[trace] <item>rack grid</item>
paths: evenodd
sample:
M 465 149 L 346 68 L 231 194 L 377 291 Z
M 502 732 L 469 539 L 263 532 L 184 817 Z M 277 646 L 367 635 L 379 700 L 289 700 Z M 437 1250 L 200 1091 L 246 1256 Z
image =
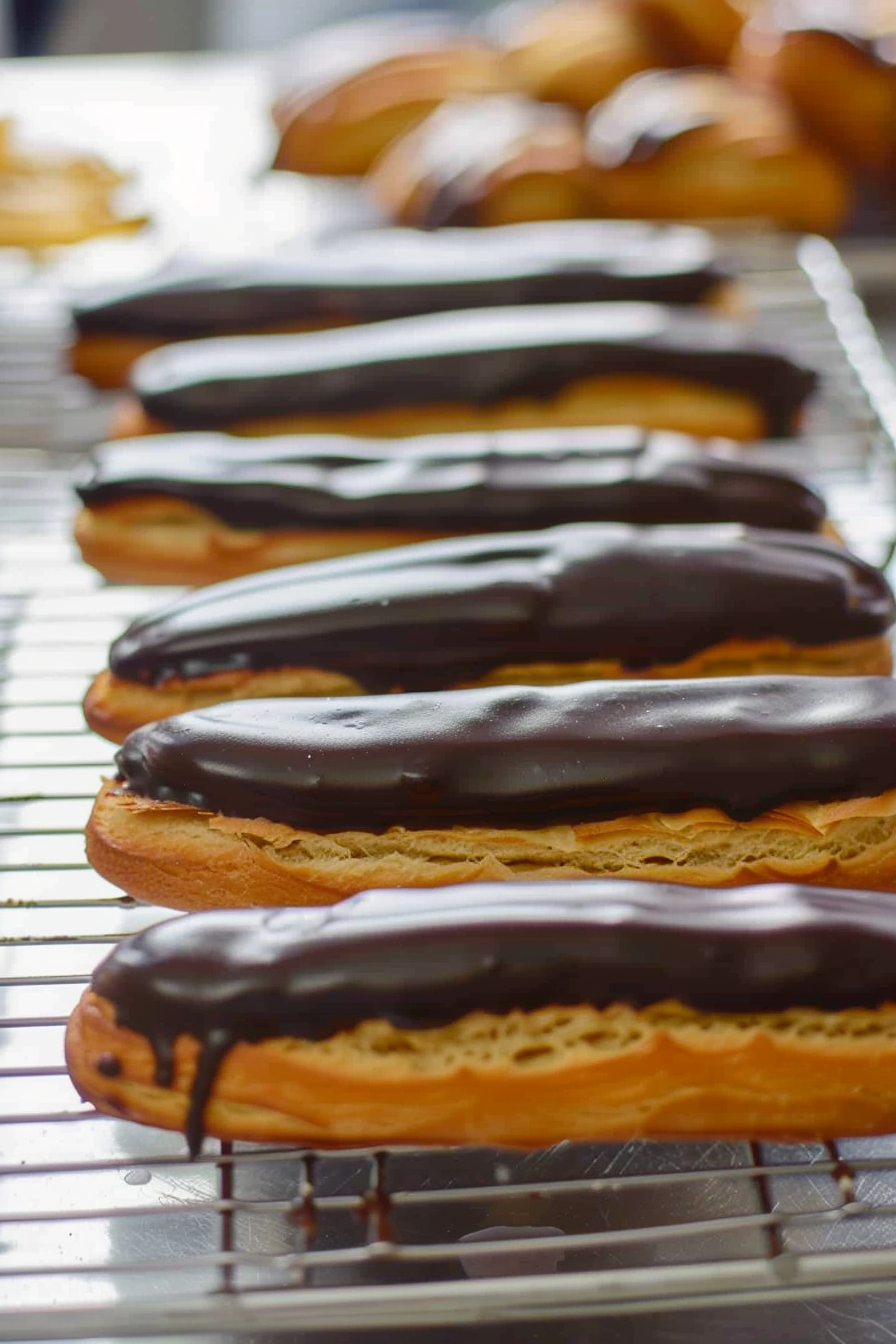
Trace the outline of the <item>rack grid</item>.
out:
M 188 1161 L 181 1138 L 97 1114 L 78 1100 L 65 1072 L 61 1048 L 66 1017 L 97 961 L 115 941 L 171 913 L 135 905 L 85 867 L 81 832 L 110 747 L 83 728 L 79 699 L 123 623 L 175 590 L 107 587 L 78 561 L 69 538 L 71 453 L 46 447 L 3 451 L 0 476 L 0 1340 L 148 1334 L 398 1328 L 642 1313 L 892 1289 L 896 1267 L 896 1137 L 793 1147 L 762 1144 L 561 1144 L 536 1154 L 482 1149 L 320 1153 L 208 1141 L 198 1162 Z M 818 239 L 794 244 L 755 242 L 747 270 L 756 324 L 823 369 L 827 387 L 810 417 L 808 441 L 748 450 L 810 470 L 830 495 L 833 516 L 855 548 L 877 563 L 888 563 L 896 543 L 896 384 L 836 251 Z

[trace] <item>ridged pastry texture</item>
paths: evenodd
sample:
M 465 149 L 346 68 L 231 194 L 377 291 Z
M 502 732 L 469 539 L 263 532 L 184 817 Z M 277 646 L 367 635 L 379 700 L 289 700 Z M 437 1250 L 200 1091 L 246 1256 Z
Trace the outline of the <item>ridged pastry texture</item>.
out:
M 896 890 L 896 684 L 890 678 L 759 677 L 677 682 L 593 682 L 553 687 L 506 686 L 464 691 L 327 699 L 241 701 L 184 714 L 134 731 L 117 754 L 119 778 L 103 786 L 88 827 L 88 857 L 101 874 L 139 898 L 187 909 L 234 905 L 331 903 L 372 885 L 438 886 L 460 881 L 666 875 L 692 885 L 733 885 L 784 878 L 825 884 Z
M 462 1142 L 540 1146 L 565 1139 L 696 1138 L 806 1139 L 892 1131 L 896 1114 L 896 1018 L 894 972 L 896 917 L 891 901 L 866 892 L 759 886 L 736 893 L 617 881 L 576 885 L 531 883 L 446 889 L 422 901 L 416 892 L 371 891 L 330 912 L 225 912 L 168 922 L 124 942 L 101 964 L 70 1021 L 65 1045 L 69 1070 L 82 1095 L 109 1113 L 184 1131 L 195 1154 L 206 1132 L 225 1138 L 329 1145 Z

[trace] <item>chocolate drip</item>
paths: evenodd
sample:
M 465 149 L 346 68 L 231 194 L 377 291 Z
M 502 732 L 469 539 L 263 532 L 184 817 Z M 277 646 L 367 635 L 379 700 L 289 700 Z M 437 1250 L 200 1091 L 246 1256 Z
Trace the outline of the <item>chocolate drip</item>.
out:
M 420 892 L 370 891 L 328 909 L 215 911 L 163 922 L 121 943 L 93 974 L 94 992 L 112 1002 L 118 1024 L 170 1046 L 181 1034 L 197 1037 L 202 1048 L 190 1106 L 190 1143 L 195 1153 L 201 1140 L 201 1118 L 218 1069 L 231 1044 L 283 1037 L 320 1041 L 369 1019 L 385 1019 L 401 1029 L 437 1028 L 477 1010 L 497 1014 L 555 1006 L 630 1004 L 638 1009 L 671 999 L 703 1012 L 760 1013 L 807 1006 L 832 1012 L 896 1000 L 896 905 L 888 895 L 774 885 L 723 891 L 624 881 L 475 885 Z
M 339 243 L 295 246 L 256 260 L 202 268 L 181 260 L 137 282 L 106 286 L 76 298 L 73 314 L 79 331 L 125 332 L 181 339 L 295 321 L 360 323 L 463 308 L 623 300 L 684 304 L 701 303 L 726 277 L 709 236 L 699 229 L 632 223 L 571 221 L 513 226 L 481 231 L 448 230 L 432 236 L 409 229 L 384 229 L 339 236 Z
M 133 368 L 133 386 L 147 413 L 182 428 L 212 428 L 255 416 L 347 414 L 403 406 L 460 404 L 486 407 L 516 397 L 543 401 L 585 378 L 639 374 L 694 381 L 749 395 L 764 410 L 770 436 L 786 435 L 798 410 L 816 386 L 816 375 L 775 348 L 751 341 L 738 325 L 685 309 L 642 304 L 567 304 L 446 313 L 295 336 L 235 337 L 170 345 L 143 356 Z
M 673 813 L 713 805 L 735 819 L 750 819 L 782 803 L 868 797 L 896 787 L 896 681 L 889 678 L 758 677 L 676 682 L 594 682 L 547 688 L 509 687 L 368 697 L 262 700 L 228 703 L 171 718 L 133 731 L 116 757 L 121 778 L 135 793 L 244 818 L 262 817 L 322 833 L 461 826 L 538 827 L 657 811 Z
M 203 1038 L 201 1048 L 191 1089 L 190 1100 L 185 1128 L 185 1135 L 191 1157 L 199 1156 L 204 1136 L 204 1117 L 209 1098 L 222 1063 L 238 1038 L 230 1028 L 212 1028 Z
M 366 556 L 276 570 L 192 593 L 159 612 L 139 618 L 112 647 L 109 666 L 119 678 L 153 684 L 238 668 L 313 667 L 352 675 L 366 690 L 445 688 L 505 664 L 618 660 L 629 670 L 678 661 L 728 639 L 782 638 L 794 644 L 822 645 L 884 633 L 896 618 L 896 605 L 884 575 L 830 542 L 784 533 L 746 533 L 737 526 L 636 529 L 612 523 L 415 545 Z
M 443 104 L 422 124 L 400 152 L 408 154 L 408 174 L 416 180 L 415 198 L 423 203 L 415 223 L 430 230 L 475 226 L 480 222 L 478 208 L 487 194 L 492 177 L 515 158 L 537 155 L 539 172 L 581 170 L 583 146 L 579 118 L 570 109 L 509 94 Z M 484 241 L 487 247 L 491 230 Z
M 396 443 L 304 434 L 247 441 L 207 432 L 111 442 L 98 449 L 76 485 L 82 501 L 90 506 L 136 497 L 166 495 L 195 504 L 232 526 L 264 530 L 310 526 L 399 528 L 468 531 L 499 531 L 580 521 L 622 521 L 642 524 L 728 522 L 806 532 L 817 531 L 826 517 L 824 501 L 807 483 L 789 473 L 716 456 L 699 441 L 672 434 L 647 434 L 632 427 L 528 430 L 417 437 Z

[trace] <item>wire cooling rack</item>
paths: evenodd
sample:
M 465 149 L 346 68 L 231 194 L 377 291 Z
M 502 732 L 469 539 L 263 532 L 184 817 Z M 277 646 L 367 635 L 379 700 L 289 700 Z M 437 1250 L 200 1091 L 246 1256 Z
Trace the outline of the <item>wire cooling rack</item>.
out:
M 896 1138 L 793 1147 L 742 1144 L 563 1144 L 532 1154 L 478 1149 L 320 1154 L 209 1141 L 198 1162 L 188 1162 L 181 1138 L 97 1114 L 79 1101 L 65 1073 L 61 1048 L 66 1018 L 96 962 L 115 941 L 168 914 L 131 903 L 84 866 L 81 830 L 110 747 L 83 729 L 78 700 L 125 620 L 163 600 L 165 591 L 108 587 L 78 562 L 70 540 L 69 453 L 41 447 L 0 454 L 0 1338 L 17 1340 L 168 1333 L 384 1329 L 642 1313 L 892 1289 L 896 1270 Z M 896 387 L 834 249 L 812 239 L 799 247 L 757 241 L 748 262 L 756 323 L 825 370 L 826 390 L 811 414 L 811 442 L 749 450 L 808 469 L 825 485 L 836 520 L 859 551 L 884 564 L 896 538 Z

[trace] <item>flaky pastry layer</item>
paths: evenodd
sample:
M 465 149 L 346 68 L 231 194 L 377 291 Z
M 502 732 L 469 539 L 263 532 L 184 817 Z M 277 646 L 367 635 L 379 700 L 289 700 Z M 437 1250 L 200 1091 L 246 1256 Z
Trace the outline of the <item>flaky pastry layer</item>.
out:
M 599 821 L 527 829 L 461 826 L 413 830 L 393 826 L 380 834 L 363 830 L 321 834 L 261 818 L 230 817 L 174 802 L 157 802 L 107 780 L 97 798 L 87 829 L 87 856 L 100 874 L 135 898 L 183 910 L 270 905 L 329 905 L 365 889 L 384 887 L 433 887 L 473 881 L 606 878 L 663 879 L 695 886 L 732 886 L 778 880 L 896 892 L 896 789 L 877 796 L 830 803 L 795 802 L 740 823 L 714 807 L 699 807 L 679 814 L 647 813 Z
M 847 676 L 860 675 L 890 675 L 893 669 L 892 647 L 885 636 L 813 647 L 796 645 L 782 639 L 728 640 L 675 663 L 661 663 L 633 671 L 610 659 L 568 663 L 547 662 L 502 665 L 474 681 L 464 681 L 461 686 L 518 685 L 555 685 L 603 679 L 653 679 L 782 674 Z M 156 688 L 120 678 L 107 669 L 96 676 L 84 700 L 84 713 L 90 728 L 112 741 L 120 742 L 136 727 L 173 715 L 230 700 L 287 696 L 329 696 L 365 694 L 366 688 L 351 676 L 315 668 L 285 667 L 255 671 L 228 671 L 195 678 L 173 679 Z
M 563 1140 L 721 1138 L 820 1140 L 833 1135 L 891 1133 L 896 1127 L 896 1006 L 825 1013 L 807 1008 L 747 1015 L 706 1014 L 669 1002 L 638 1011 L 618 1004 L 602 1010 L 584 1006 L 495 1015 L 475 1012 L 443 1028 L 403 1031 L 384 1021 L 368 1021 L 319 1043 L 285 1037 L 233 1047 L 222 1064 L 205 1111 L 205 1132 L 224 1139 L 331 1146 L 462 1143 L 541 1147 Z M 112 1004 L 87 990 L 73 1013 L 66 1037 L 67 1065 L 78 1091 L 102 1111 L 168 1129 L 183 1130 L 199 1050 L 195 1039 L 184 1033 L 175 1044 L 173 1087 L 156 1085 L 152 1047 L 144 1037 L 117 1026 Z M 110 1079 L 96 1068 L 103 1055 L 121 1065 L 119 1076 Z
M 421 529 L 347 528 L 257 530 L 232 527 L 200 507 L 171 496 L 132 497 L 81 509 L 75 520 L 74 534 L 84 560 L 112 581 L 127 583 L 168 583 L 200 586 L 272 568 L 410 544 L 458 534 Z

